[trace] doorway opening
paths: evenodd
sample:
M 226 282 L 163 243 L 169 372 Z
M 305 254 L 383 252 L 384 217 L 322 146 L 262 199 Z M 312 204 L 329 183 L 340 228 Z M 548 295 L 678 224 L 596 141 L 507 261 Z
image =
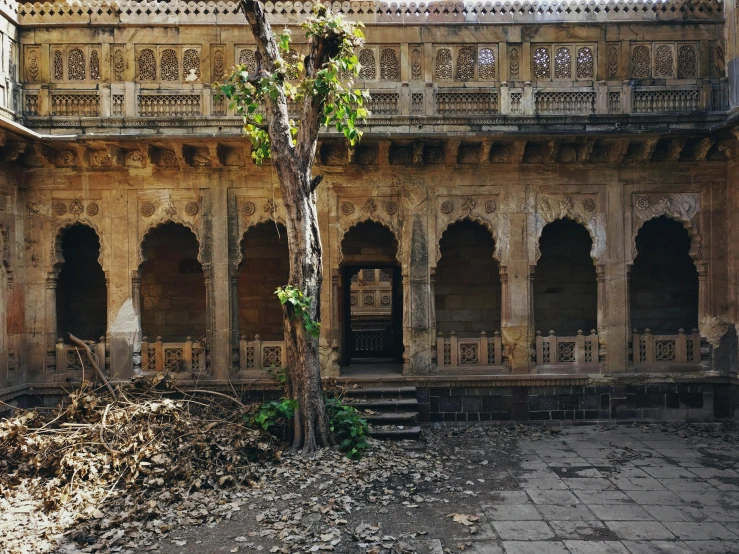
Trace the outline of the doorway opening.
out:
M 390 230 L 377 222 L 363 222 L 349 230 L 342 241 L 342 251 L 344 256 L 343 275 L 343 301 L 344 307 L 342 315 L 343 347 L 343 364 L 342 375 L 365 374 L 397 374 L 402 372 L 403 350 L 402 321 L 402 288 L 401 273 L 396 261 L 397 241 Z

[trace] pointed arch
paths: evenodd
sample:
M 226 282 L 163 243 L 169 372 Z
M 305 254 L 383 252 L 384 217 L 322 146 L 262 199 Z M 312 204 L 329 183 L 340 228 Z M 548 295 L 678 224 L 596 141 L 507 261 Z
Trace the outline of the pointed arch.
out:
M 493 257 L 496 246 L 494 236 L 487 226 L 471 218 L 464 217 L 447 226 L 439 241 L 439 249 L 442 255 L 437 264 L 434 273 L 434 298 L 436 329 L 446 335 L 453 331 L 460 337 L 479 337 L 483 330 L 491 336 L 500 329 L 502 309 L 502 286 L 499 262 Z
M 469 213 L 455 218 L 448 221 L 438 238 L 436 246 L 435 256 L 432 269 L 437 266 L 442 254 L 440 247 L 441 241 L 445 233 L 454 225 L 463 221 L 468 221 L 479 224 L 483 227 L 490 233 L 495 246 L 493 254 L 493 258 L 499 262 L 502 248 L 499 243 L 499 230 L 492 222 L 480 216 Z
M 388 231 L 393 236 L 393 245 L 395 252 L 393 256 L 394 261 L 399 267 L 402 266 L 401 254 L 401 242 L 398 232 L 387 222 L 371 216 L 369 216 L 352 224 L 347 230 L 341 229 L 341 239 L 339 251 L 339 264 L 343 263 L 345 256 L 345 247 L 347 243 L 347 238 L 351 233 L 356 231 L 366 225 L 371 224 L 379 226 Z
M 674 213 L 664 212 L 666 213 L 656 214 L 642 220 L 636 225 L 631 240 L 631 266 L 634 263 L 638 254 L 636 242 L 637 237 L 644 226 L 655 219 L 664 218 L 680 224 L 686 231 L 690 240 L 690 248 L 689 252 L 694 264 L 698 267 L 698 260 L 702 259 L 703 254 L 702 249 L 702 238 L 698 228 L 692 221 Z
M 579 215 L 570 213 L 548 218 L 543 217 L 540 213 L 536 213 L 537 224 L 535 229 L 536 233 L 534 240 L 535 251 L 534 260 L 535 264 L 540 258 L 541 254 L 539 244 L 544 228 L 548 225 L 557 221 L 564 220 L 569 220 L 578 224 L 585 228 L 590 236 L 591 242 L 590 256 L 593 261 L 594 265 L 597 265 L 606 248 L 605 227 L 603 214 L 597 213 L 587 220 Z
M 62 248 L 64 235 L 70 228 L 78 226 L 85 226 L 91 228 L 97 236 L 99 243 L 99 254 L 97 260 L 101 268 L 106 271 L 104 251 L 105 253 L 105 247 L 102 233 L 98 226 L 94 223 L 86 219 L 73 219 L 65 222 L 58 227 L 56 229 L 52 243 L 51 258 L 51 269 L 57 273 L 65 262 Z
M 195 225 L 175 215 L 171 215 L 157 219 L 148 223 L 142 230 L 138 244 L 137 255 L 137 264 L 139 267 L 146 261 L 143 250 L 143 246 L 149 234 L 156 229 L 170 223 L 184 226 L 194 234 L 198 244 L 198 252 L 197 259 L 202 265 L 203 261 L 202 257 L 203 247 L 199 230 Z
M 553 329 L 558 335 L 576 335 L 579 330 L 587 332 L 598 327 L 598 288 L 597 271 L 591 254 L 593 239 L 586 226 L 571 217 L 560 217 L 545 225 L 539 235 L 537 243 L 537 262 L 535 267 L 533 284 L 534 320 L 536 329 L 545 333 Z
M 629 283 L 629 302 L 632 327 L 642 331 L 648 327 L 653 334 L 676 334 L 680 328 L 689 333 L 691 329 L 698 327 L 700 294 L 699 269 L 690 253 L 691 247 L 691 237 L 683 222 L 663 214 L 645 221 L 637 234 L 635 244 L 637 254 L 631 267 Z
M 58 248 L 57 262 L 54 266 L 54 271 L 57 275 L 56 286 L 56 329 L 59 336 L 65 337 L 67 333 L 72 333 L 83 339 L 96 340 L 107 333 L 107 310 L 108 296 L 106 275 L 99 261 L 101 245 L 99 233 L 92 226 L 79 222 L 74 222 L 64 227 L 57 235 Z

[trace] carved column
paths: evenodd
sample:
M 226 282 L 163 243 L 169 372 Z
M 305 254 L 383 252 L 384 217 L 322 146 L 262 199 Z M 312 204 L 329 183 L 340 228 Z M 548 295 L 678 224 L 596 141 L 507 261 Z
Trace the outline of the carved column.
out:
M 607 305 L 606 280 L 605 276 L 606 272 L 606 268 L 604 264 L 596 264 L 597 294 L 597 331 L 599 335 L 600 356 L 606 358 L 606 336 L 605 332 L 600 330 L 605 329 L 606 319 L 606 315 L 608 311 Z M 591 330 L 586 329 L 583 331 L 587 332 Z
M 501 319 L 501 333 L 506 363 L 514 373 L 528 373 L 532 365 L 530 352 L 533 341 L 533 270 L 534 266 L 529 267 L 528 240 L 528 227 L 527 214 L 522 210 L 526 209 L 525 202 L 518 198 L 512 198 L 503 202 L 515 211 L 509 213 L 509 245 L 501 258 L 502 304 Z
M 231 300 L 230 304 L 231 324 L 231 345 L 232 353 L 231 357 L 232 365 L 232 372 L 237 372 L 240 366 L 239 353 L 240 332 L 239 315 L 238 286 L 238 266 L 231 265 L 229 270 L 230 276 L 230 286 L 229 291 Z
M 409 375 L 429 374 L 432 362 L 431 345 L 435 337 L 429 337 L 430 325 L 429 310 L 431 309 L 428 255 L 428 235 L 423 216 L 419 214 L 414 214 L 410 222 L 410 240 L 406 242 L 407 247 L 403 247 L 403 252 L 409 251 L 408 265 L 403 274 L 404 343 L 405 345 L 403 375 Z
M 708 263 L 700 260 L 695 261 L 698 274 L 698 321 L 700 322 L 705 321 L 711 312 L 711 302 L 709 276 Z
M 45 281 L 46 327 L 46 333 L 47 337 L 46 344 L 46 350 L 45 367 L 47 371 L 54 371 L 56 368 L 56 342 L 58 333 L 57 324 L 57 304 L 56 300 L 58 277 L 57 272 L 53 271 L 47 273 Z

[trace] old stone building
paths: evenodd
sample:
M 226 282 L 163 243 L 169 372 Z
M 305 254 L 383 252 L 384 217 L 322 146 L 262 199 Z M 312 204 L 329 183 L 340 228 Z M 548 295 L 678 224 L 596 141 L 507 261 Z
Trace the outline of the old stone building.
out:
M 325 257 L 321 340 L 323 372 L 327 378 L 415 385 L 422 419 L 556 419 L 729 417 L 739 405 L 737 338 L 739 271 L 739 110 L 739 51 L 736 0 L 489 0 L 474 2 L 334 2 L 332 8 L 366 24 L 359 85 L 371 91 L 371 114 L 362 143 L 351 150 L 331 131 L 322 135 L 316 172 L 326 176 L 317 191 Z M 235 2 L 117 0 L 30 3 L 2 0 L 0 107 L 0 245 L 0 401 L 36 404 L 90 371 L 66 337 L 69 331 L 91 342 L 112 380 L 143 372 L 168 371 L 182 381 L 217 387 L 229 382 L 257 390 L 271 387 L 264 369 L 283 363 L 281 311 L 272 291 L 285 282 L 288 268 L 283 209 L 274 170 L 254 167 L 238 121 L 211 88 L 236 62 L 255 67 L 254 44 Z M 266 2 L 273 24 L 293 27 L 310 12 L 310 2 Z M 300 56 L 304 39 L 296 28 L 294 56 Z

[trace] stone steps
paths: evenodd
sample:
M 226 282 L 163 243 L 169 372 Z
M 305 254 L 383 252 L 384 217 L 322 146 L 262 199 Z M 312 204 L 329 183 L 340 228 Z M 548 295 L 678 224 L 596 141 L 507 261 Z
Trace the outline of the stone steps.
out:
M 364 388 L 360 387 L 352 388 L 346 391 L 345 404 L 354 406 L 370 424 L 370 435 L 375 438 L 391 440 L 417 440 L 421 434 L 421 428 L 416 424 L 418 417 L 418 402 L 416 396 L 416 388 L 412 386 L 377 386 Z

